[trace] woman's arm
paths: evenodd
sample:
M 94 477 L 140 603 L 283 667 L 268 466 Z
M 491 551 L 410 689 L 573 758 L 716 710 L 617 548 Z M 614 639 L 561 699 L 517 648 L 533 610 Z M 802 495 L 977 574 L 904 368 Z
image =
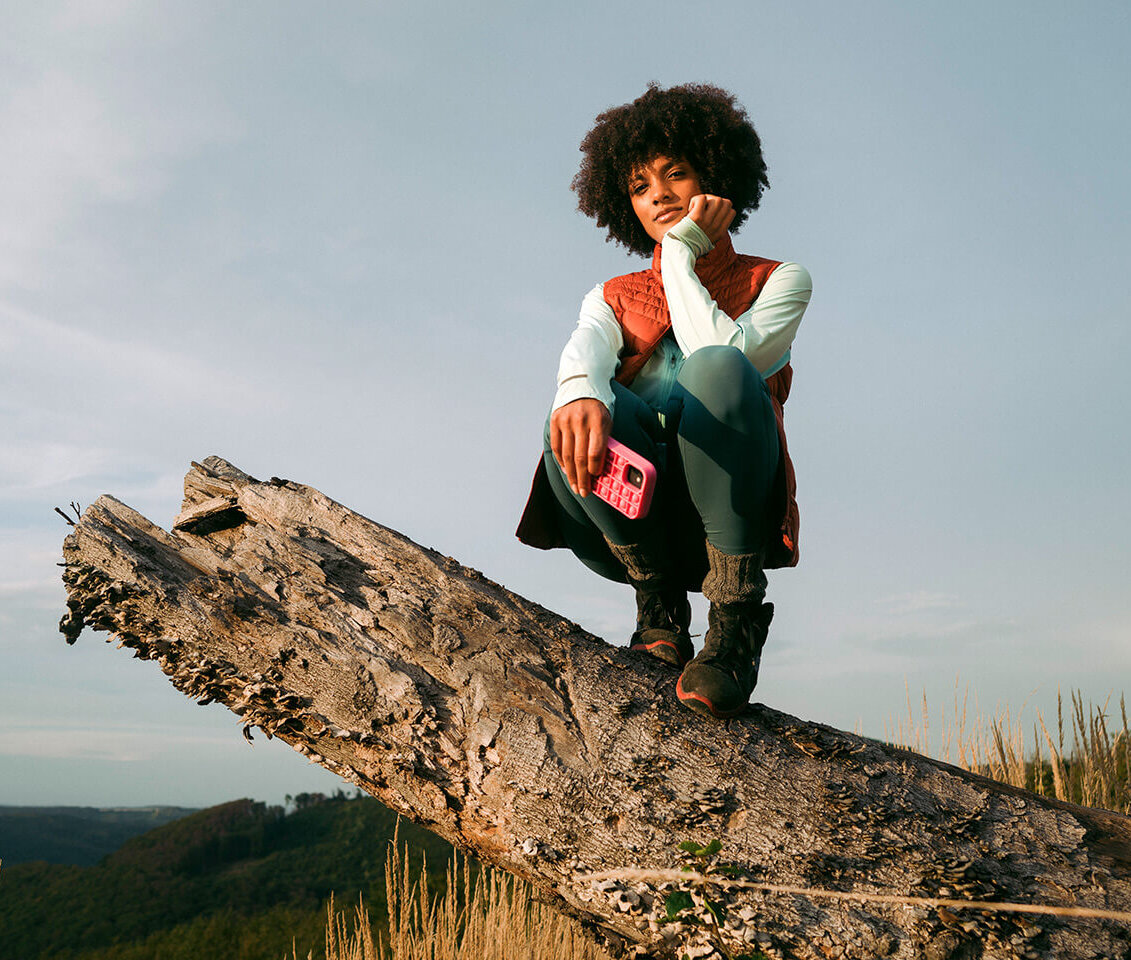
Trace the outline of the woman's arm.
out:
M 675 338 L 685 356 L 707 345 L 732 345 L 742 350 L 758 371 L 767 376 L 783 365 L 811 295 L 811 279 L 806 269 L 797 263 L 783 263 L 773 271 L 754 304 L 737 318 L 732 318 L 719 308 L 694 272 L 695 261 L 714 247 L 708 237 L 689 216 L 666 233 L 661 248 L 661 270 Z
M 603 297 L 603 284 L 598 284 L 583 300 L 577 325 L 561 354 L 557 379 L 558 386 L 553 405 L 554 410 L 580 398 L 591 398 L 599 400 L 611 411 L 613 407 L 613 395 L 610 383 L 615 376 L 619 353 L 623 346 L 623 334 L 612 310 Z
M 551 416 L 551 449 L 572 490 L 585 497 L 590 492 L 593 478 L 603 467 L 611 424 L 614 399 L 611 387 L 623 341 L 621 329 L 603 295 L 603 285 L 598 285 L 584 298 L 577 325 L 561 355 L 558 374 L 558 387 Z

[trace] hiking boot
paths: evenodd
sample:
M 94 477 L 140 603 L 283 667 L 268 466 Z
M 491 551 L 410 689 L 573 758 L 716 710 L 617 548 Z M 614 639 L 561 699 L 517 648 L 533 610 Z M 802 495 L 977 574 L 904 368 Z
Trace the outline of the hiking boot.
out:
M 691 709 L 720 718 L 732 717 L 745 710 L 757 682 L 761 655 L 774 609 L 773 603 L 712 603 L 708 615 L 708 627 L 703 650 L 686 666 L 677 682 L 676 692 L 679 700 Z
M 762 556 L 758 553 L 725 554 L 708 541 L 706 546 L 709 568 L 702 586 L 703 595 L 710 601 L 707 632 L 702 650 L 683 671 L 677 683 L 676 692 L 679 699 L 691 709 L 717 717 L 731 717 L 743 711 L 757 682 L 761 654 L 773 614 L 773 604 L 763 603 L 766 585 Z
M 613 556 L 624 565 L 627 578 L 636 591 L 637 615 L 636 629 L 629 641 L 630 649 L 647 653 L 680 669 L 690 661 L 694 653 L 689 633 L 691 610 L 685 590 L 670 584 L 669 559 L 662 538 L 662 531 L 652 529 L 644 541 L 636 544 L 617 544 L 605 538 Z
M 685 591 L 678 588 L 654 590 L 638 587 L 636 591 L 637 611 L 637 628 L 630 640 L 630 649 L 647 653 L 671 665 L 682 668 L 691 660 L 694 652 L 689 630 L 691 619 L 691 608 Z

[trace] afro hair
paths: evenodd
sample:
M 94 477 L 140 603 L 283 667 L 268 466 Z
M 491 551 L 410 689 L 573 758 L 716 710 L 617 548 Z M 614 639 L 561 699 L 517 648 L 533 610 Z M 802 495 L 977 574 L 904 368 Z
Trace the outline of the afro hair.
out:
M 579 146 L 584 158 L 571 186 L 578 196 L 578 209 L 608 230 L 608 238 L 635 252 L 648 257 L 655 246 L 633 211 L 628 190 L 631 174 L 659 155 L 684 160 L 692 166 L 705 192 L 730 199 L 736 213 L 731 229 L 737 229 L 760 203 L 763 189 L 769 186 L 760 140 L 743 107 L 726 90 L 707 84 L 689 84 L 663 89 L 653 84 L 635 101 L 602 112 Z

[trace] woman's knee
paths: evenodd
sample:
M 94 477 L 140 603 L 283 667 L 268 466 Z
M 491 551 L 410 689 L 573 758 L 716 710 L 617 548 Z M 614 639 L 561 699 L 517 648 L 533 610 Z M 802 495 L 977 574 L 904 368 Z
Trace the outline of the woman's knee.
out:
M 695 351 L 685 360 L 678 377 L 678 383 L 717 416 L 746 407 L 759 401 L 766 388 L 761 376 L 742 352 L 733 346 L 708 346 Z

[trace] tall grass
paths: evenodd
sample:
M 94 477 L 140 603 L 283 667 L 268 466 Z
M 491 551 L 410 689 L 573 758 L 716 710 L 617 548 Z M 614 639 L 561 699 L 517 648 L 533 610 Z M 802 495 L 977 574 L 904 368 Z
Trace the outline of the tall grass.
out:
M 941 760 L 1047 797 L 1131 814 L 1131 731 L 1124 696 L 1120 696 L 1117 715 L 1110 697 L 1101 705 L 1086 703 L 1080 693 L 1072 690 L 1068 707 L 1069 741 L 1066 737 L 1065 704 L 1058 690 L 1055 732 L 1051 731 L 1038 709 L 1032 727 L 1032 749 L 1026 757 L 1025 729 L 1020 712 L 1015 719 L 1008 705 L 988 718 L 978 715 L 972 725 L 969 721 L 967 692 L 960 701 L 956 687 L 953 711 L 949 719 L 943 710 L 941 750 L 935 756 Z M 907 718 L 885 726 L 885 739 L 898 746 L 931 756 L 929 712 L 924 694 L 917 719 L 908 693 Z
M 375 934 L 363 901 L 350 912 L 337 910 L 332 896 L 327 911 L 326 960 L 609 960 L 608 956 L 583 935 L 579 925 L 535 898 L 531 885 L 482 866 L 473 867 L 467 858 L 455 853 L 447 868 L 445 889 L 441 895 L 429 889 L 427 871 L 412 872 L 399 836 L 394 837 L 385 873 L 388 914 L 387 936 L 382 930 Z

